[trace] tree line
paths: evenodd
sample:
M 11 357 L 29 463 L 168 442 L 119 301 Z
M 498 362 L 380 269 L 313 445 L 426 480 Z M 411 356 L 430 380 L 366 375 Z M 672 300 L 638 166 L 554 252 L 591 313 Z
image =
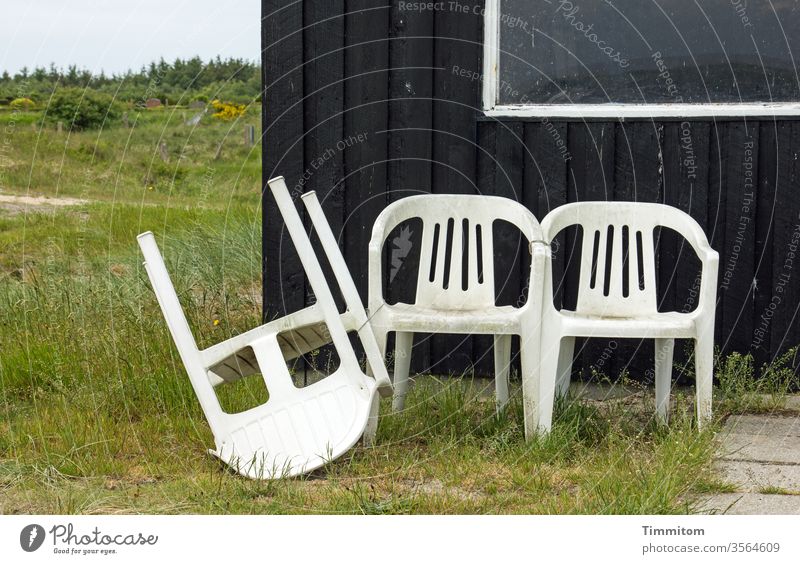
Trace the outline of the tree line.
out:
M 71 64 L 65 70 L 52 64 L 48 67 L 24 68 L 12 75 L 7 71 L 0 73 L 0 104 L 9 104 L 15 99 L 28 98 L 39 104 L 45 103 L 58 88 L 84 88 L 108 94 L 120 101 L 136 102 L 151 98 L 158 98 L 163 102 L 187 104 L 196 100 L 208 101 L 214 99 L 222 99 L 240 103 L 250 103 L 259 98 L 261 90 L 260 64 L 255 61 L 238 58 L 223 59 L 219 56 L 206 62 L 198 57 L 183 59 L 179 58 L 170 63 L 162 59 L 143 66 L 137 71 L 129 70 L 123 73 L 108 75 L 103 72 L 96 74 Z

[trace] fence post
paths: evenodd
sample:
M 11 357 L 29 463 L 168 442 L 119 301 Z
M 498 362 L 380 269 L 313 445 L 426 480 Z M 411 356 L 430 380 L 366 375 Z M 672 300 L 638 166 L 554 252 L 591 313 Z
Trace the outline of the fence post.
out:
M 246 125 L 244 133 L 245 141 L 245 146 L 251 147 L 255 145 L 255 126 L 251 125 Z

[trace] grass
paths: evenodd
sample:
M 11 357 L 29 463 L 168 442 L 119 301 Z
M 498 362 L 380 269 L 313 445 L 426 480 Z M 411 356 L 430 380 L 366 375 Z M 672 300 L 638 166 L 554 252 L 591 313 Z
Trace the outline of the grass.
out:
M 766 495 L 800 495 L 800 492 L 794 491 L 779 487 L 773 486 L 767 486 L 759 489 L 759 493 Z
M 135 203 L 139 206 L 220 208 L 229 205 L 251 205 L 258 201 L 261 184 L 261 167 L 260 144 L 250 148 L 243 142 L 244 125 L 256 125 L 256 140 L 260 137 L 260 105 L 254 104 L 240 120 L 225 122 L 206 117 L 197 127 L 183 124 L 199 110 L 171 108 L 128 112 L 131 128 L 117 127 L 94 131 L 64 131 L 59 135 L 52 126 L 38 126 L 42 114 L 38 112 L 0 112 L 0 184 L 5 192 L 26 193 L 30 191 L 51 197 L 62 196 Z M 163 162 L 159 148 L 162 143 L 167 145 L 168 162 Z
M 31 116 L 18 116 L 9 152 L 0 155 L 4 193 L 80 197 L 88 203 L 54 210 L 31 209 L 26 213 L 0 213 L 0 513 L 691 513 L 693 495 L 724 488 L 709 471 L 715 447 L 714 425 L 699 434 L 693 425 L 691 397 L 678 393 L 670 427 L 655 424 L 650 392 L 602 402 L 571 400 L 559 404 L 552 435 L 527 443 L 523 440 L 520 392 L 516 389 L 506 413 L 498 417 L 485 380 L 420 378 L 413 387 L 404 412 L 393 414 L 385 402 L 376 448 L 358 447 L 320 471 L 298 479 L 259 483 L 235 476 L 204 452 L 214 443 L 143 271 L 134 236 L 144 230 L 155 232 L 199 345 L 206 346 L 257 325 L 260 319 L 260 166 L 256 149 L 233 146 L 214 161 L 219 141 L 234 131 L 233 125 L 205 123 L 193 130 L 165 111 L 137 115 L 136 127 L 67 135 L 20 125 Z M 253 400 L 258 381 L 226 390 L 225 403 L 235 408 Z M 163 138 L 185 157 L 163 167 L 156 148 Z

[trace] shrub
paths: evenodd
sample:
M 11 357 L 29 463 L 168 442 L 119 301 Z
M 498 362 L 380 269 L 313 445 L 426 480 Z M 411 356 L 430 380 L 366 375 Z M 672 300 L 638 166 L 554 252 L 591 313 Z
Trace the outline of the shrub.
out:
M 244 115 L 246 111 L 246 106 L 244 105 L 226 102 L 222 102 L 219 100 L 214 100 L 210 103 L 216 112 L 211 117 L 227 121 L 236 119 Z
M 86 89 L 74 88 L 65 88 L 56 92 L 51 101 L 46 115 L 49 121 L 62 121 L 67 125 L 79 130 L 97 128 L 118 118 L 120 113 L 119 106 L 110 95 Z
M 9 105 L 12 109 L 22 111 L 28 111 L 32 110 L 35 106 L 35 102 L 29 98 L 22 97 L 14 99 Z

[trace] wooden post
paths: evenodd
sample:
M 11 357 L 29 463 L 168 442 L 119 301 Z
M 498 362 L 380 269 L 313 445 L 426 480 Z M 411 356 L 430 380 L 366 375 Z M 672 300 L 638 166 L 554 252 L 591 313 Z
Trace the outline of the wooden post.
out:
M 58 121 L 57 124 L 57 131 L 60 135 L 63 131 L 63 123 L 62 121 Z
M 166 142 L 162 142 L 161 144 L 160 142 L 159 148 L 160 156 L 163 162 L 167 163 L 169 161 L 169 157 L 168 150 Z
M 246 125 L 244 131 L 245 145 L 249 147 L 254 146 L 255 142 L 255 126 L 251 125 Z

